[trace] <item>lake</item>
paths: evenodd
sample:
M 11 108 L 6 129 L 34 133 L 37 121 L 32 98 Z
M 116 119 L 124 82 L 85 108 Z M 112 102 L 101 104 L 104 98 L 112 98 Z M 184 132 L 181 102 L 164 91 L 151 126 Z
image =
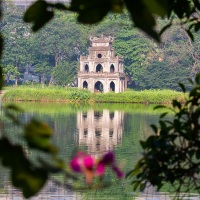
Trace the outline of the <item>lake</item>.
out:
M 17 105 L 25 109 L 26 113 L 21 115 L 20 118 L 22 121 L 27 122 L 33 117 L 47 122 L 54 132 L 53 142 L 59 149 L 61 158 L 67 161 L 69 160 L 74 151 L 81 150 L 93 155 L 96 157 L 107 151 L 113 150 L 115 152 L 117 161 L 124 172 L 130 171 L 141 156 L 141 149 L 139 141 L 143 140 L 153 133 L 149 125 L 152 124 L 157 124 L 160 112 L 162 111 L 153 110 L 154 105 L 132 104 L 95 104 L 91 105 L 51 103 L 17 103 Z M 50 180 L 41 193 L 30 199 L 50 199 L 54 200 L 77 199 L 124 199 L 122 200 L 129 199 L 170 199 L 169 196 L 162 193 L 155 192 L 153 188 L 146 189 L 143 193 L 133 192 L 130 179 L 119 180 L 109 171 L 105 179 L 112 183 L 111 186 L 105 189 L 86 191 L 71 191 L 61 186 L 56 185 L 53 181 Z M 1 168 L 1 184 L 0 182 L 1 191 L 0 200 L 7 199 L 21 200 L 22 198 L 19 190 L 10 187 L 8 178 L 6 175 L 6 170 Z M 15 127 L 9 127 L 8 130 L 11 139 L 23 144 L 23 141 L 20 128 Z M 31 151 L 27 153 L 31 155 Z M 5 122 L 9 125 L 9 122 Z

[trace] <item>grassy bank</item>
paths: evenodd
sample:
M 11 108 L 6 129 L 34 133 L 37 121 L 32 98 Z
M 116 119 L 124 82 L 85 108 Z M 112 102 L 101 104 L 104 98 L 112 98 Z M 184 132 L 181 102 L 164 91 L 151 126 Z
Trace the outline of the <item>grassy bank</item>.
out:
M 171 103 L 172 100 L 175 99 L 179 100 L 183 102 L 185 97 L 183 93 L 175 91 L 169 90 L 146 90 L 142 91 L 127 91 L 123 93 L 113 93 L 99 94 L 95 94 L 94 97 L 94 101 L 97 102 L 112 103 L 110 102 L 119 103 L 124 103 L 122 102 L 131 103 L 164 103 L 166 104 Z
M 123 93 L 105 93 L 107 94 L 99 93 L 93 94 L 86 90 L 79 90 L 76 88 L 72 88 L 52 87 L 48 87 L 44 88 L 40 87 L 31 87 L 23 86 L 9 89 L 3 96 L 2 99 L 4 101 L 29 101 L 52 102 L 84 102 L 107 103 L 162 103 L 166 103 L 166 104 L 170 103 L 173 99 L 177 99 L 184 102 L 184 94 L 180 92 L 169 90 L 155 90 L 133 91 L 127 91 Z

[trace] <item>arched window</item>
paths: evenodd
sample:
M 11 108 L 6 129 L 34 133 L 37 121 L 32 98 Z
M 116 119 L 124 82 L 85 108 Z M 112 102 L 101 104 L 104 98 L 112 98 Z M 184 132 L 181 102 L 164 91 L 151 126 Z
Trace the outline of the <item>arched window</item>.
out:
M 103 68 L 101 64 L 98 64 L 96 67 L 96 72 L 98 73 L 102 73 L 103 72 Z
M 85 67 L 84 71 L 88 73 L 89 71 L 89 67 L 87 63 L 85 66 Z
M 113 64 L 110 66 L 110 73 L 114 73 L 115 72 L 115 68 Z
M 115 83 L 112 81 L 110 84 L 110 90 L 111 92 L 115 92 Z
M 99 53 L 97 56 L 98 58 L 102 58 L 102 54 Z
M 95 92 L 103 92 L 104 88 L 103 90 L 103 84 L 99 81 L 95 83 L 94 88 Z
M 86 89 L 88 88 L 88 84 L 85 80 L 83 83 L 83 88 Z

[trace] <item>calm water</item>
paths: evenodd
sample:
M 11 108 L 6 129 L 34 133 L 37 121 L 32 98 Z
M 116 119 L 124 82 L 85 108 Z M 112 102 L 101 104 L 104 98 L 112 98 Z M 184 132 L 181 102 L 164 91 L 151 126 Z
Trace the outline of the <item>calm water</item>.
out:
M 104 152 L 110 150 L 114 150 L 116 154 L 117 160 L 122 169 L 126 172 L 132 169 L 134 165 L 140 157 L 141 153 L 141 148 L 139 144 L 139 140 L 143 140 L 153 132 L 149 127 L 150 124 L 157 123 L 158 119 L 160 113 L 153 111 L 153 106 L 130 104 L 113 104 L 109 105 L 107 104 L 91 105 L 59 104 L 23 103 L 18 104 L 26 110 L 26 114 L 21 116 L 22 121 L 29 121 L 31 117 L 35 117 L 47 122 L 50 125 L 54 132 L 54 136 L 53 141 L 60 150 L 60 157 L 67 161 L 75 150 L 80 149 L 96 156 L 100 155 Z M 46 186 L 40 194 L 32 199 L 50 199 L 54 200 L 77 199 L 136 199 L 168 199 L 168 196 L 155 193 L 152 188 L 147 190 L 143 194 L 133 192 L 130 181 L 125 179 L 118 182 L 113 174 L 108 172 L 106 179 L 112 182 L 111 187 L 98 191 L 70 191 L 65 189 L 61 186 L 57 186 L 52 182 L 50 180 Z M 0 199 L 12 199 L 19 200 L 23 199 L 19 191 L 7 185 L 8 180 L 3 168 L 0 175 L 1 179 L 0 185 L 2 193 L 5 191 L 6 195 L 1 194 Z M 19 142 L 23 142 L 21 138 L 21 132 L 17 127 L 10 129 L 9 127 L 10 137 Z

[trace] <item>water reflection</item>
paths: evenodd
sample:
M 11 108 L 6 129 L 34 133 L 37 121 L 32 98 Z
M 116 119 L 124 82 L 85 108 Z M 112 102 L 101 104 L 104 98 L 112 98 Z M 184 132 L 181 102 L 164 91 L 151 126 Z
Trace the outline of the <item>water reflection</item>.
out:
M 113 149 L 113 147 L 122 144 L 123 125 L 124 121 L 124 112 L 122 111 L 110 111 L 105 109 L 101 111 L 96 111 L 92 109 L 91 109 L 86 112 L 80 110 L 77 114 L 77 118 L 78 138 L 78 142 L 80 146 L 84 146 L 83 145 L 87 146 L 88 153 L 95 155 L 102 154 L 102 152 L 108 151 Z
M 27 121 L 33 116 L 46 122 L 51 126 L 54 131 L 54 144 L 59 147 L 60 156 L 64 160 L 70 160 L 73 150 L 78 146 L 87 146 L 88 153 L 92 153 L 94 155 L 98 155 L 105 151 L 114 149 L 118 161 L 124 163 L 124 171 L 126 172 L 130 171 L 140 157 L 141 153 L 141 147 L 138 141 L 146 139 L 152 132 L 148 124 L 157 123 L 158 121 L 158 117 L 160 113 L 155 113 L 152 107 L 144 105 L 127 104 L 93 105 L 94 111 L 90 106 L 89 108 L 72 106 L 64 104 L 59 105 L 55 104 L 44 104 L 24 103 L 19 106 L 23 106 L 28 113 L 21 117 L 22 120 Z M 152 188 L 147 189 L 142 193 L 135 193 L 128 179 L 117 182 L 115 178 L 116 183 L 109 187 L 103 190 L 79 192 L 75 191 L 70 191 L 63 187 L 57 185 L 50 181 L 47 184 L 39 194 L 30 200 L 36 200 L 40 199 L 47 200 L 52 200 L 87 199 L 95 200 L 100 199 L 127 200 L 131 199 L 142 200 L 168 200 L 174 198 L 168 193 L 158 193 Z M 19 191 L 12 187 L 7 182 L 8 176 L 5 176 L 4 172 L 0 167 L 0 200 L 22 200 L 24 199 Z M 10 135 L 16 143 L 19 140 L 17 136 L 18 129 L 7 126 L 10 130 Z M 188 199 L 195 200 L 199 200 L 199 195 L 186 198 Z M 107 179 L 112 179 L 112 175 L 108 174 Z M 165 192 L 169 191 L 166 187 Z

